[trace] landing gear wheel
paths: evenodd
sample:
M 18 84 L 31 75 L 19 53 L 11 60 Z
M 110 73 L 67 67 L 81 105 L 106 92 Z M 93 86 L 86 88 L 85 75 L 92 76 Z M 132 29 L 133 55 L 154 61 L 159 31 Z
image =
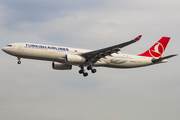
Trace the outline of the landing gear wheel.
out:
M 96 69 L 92 69 L 92 73 L 96 73 L 98 71 Z
M 84 77 L 88 76 L 88 73 L 86 72 L 82 74 L 84 75 Z
M 92 70 L 92 67 L 89 65 L 87 68 L 87 70 Z
M 19 64 L 21 64 L 21 61 L 16 62 Z
M 81 74 L 85 72 L 83 70 L 79 70 L 79 74 Z

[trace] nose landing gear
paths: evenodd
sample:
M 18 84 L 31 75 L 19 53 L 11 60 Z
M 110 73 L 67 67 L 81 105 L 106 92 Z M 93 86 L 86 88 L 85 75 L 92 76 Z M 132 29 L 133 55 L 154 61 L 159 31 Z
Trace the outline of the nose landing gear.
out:
M 20 58 L 18 56 L 17 60 L 18 58 L 18 62 L 16 63 L 21 64 Z

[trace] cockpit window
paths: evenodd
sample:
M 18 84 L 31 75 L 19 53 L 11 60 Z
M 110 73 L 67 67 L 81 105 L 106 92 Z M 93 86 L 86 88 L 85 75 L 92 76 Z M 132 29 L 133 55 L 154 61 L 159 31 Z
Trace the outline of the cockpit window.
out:
M 12 45 L 7 45 L 7 47 L 12 47 Z

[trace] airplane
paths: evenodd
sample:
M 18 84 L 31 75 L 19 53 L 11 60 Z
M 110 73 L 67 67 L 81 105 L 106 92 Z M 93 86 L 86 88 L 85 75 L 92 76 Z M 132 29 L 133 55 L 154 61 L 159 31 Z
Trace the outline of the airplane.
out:
M 120 52 L 122 48 L 123 48 L 129 45 L 138 41 L 139 41 L 142 36 L 143 35 L 139 35 L 139 36 L 132 40 L 119 44 L 109 47 L 97 50 L 91 50 L 75 48 L 65 47 L 59 46 L 47 45 L 31 43 L 15 43 L 9 44 L 5 47 L 2 48 L 3 51 L 7 53 L 16 57 L 17 57 L 18 61 L 19 62 L 16 63 L 21 64 L 21 58 L 32 59 L 50 61 L 52 61 L 52 68 L 56 70 L 71 70 L 73 65 L 75 66 L 79 66 L 80 68 L 79 73 L 84 75 L 82 76 L 86 77 L 89 74 L 85 71 L 84 67 L 87 67 L 87 70 L 91 70 L 92 73 L 96 73 L 97 70 L 93 67 L 99 67 L 120 68 L 133 68 L 147 66 L 167 62 L 167 59 L 175 56 L 178 54 L 171 55 L 164 57 L 162 57 L 162 55 L 165 50 L 168 43 L 170 39 L 170 37 L 163 37 L 157 42 L 148 50 L 141 54 L 136 55 L 124 54 Z

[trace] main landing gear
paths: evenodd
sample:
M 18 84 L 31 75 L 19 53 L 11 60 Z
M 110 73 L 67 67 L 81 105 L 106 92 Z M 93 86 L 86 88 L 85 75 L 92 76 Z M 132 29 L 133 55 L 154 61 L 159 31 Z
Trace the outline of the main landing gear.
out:
M 16 63 L 21 64 L 20 58 L 18 56 L 17 60 L 18 58 L 18 62 Z
M 88 75 L 87 71 L 86 73 L 83 66 L 80 66 L 81 69 L 79 71 L 80 74 L 83 74 L 84 77 L 88 76 Z M 95 68 L 94 70 L 90 64 L 87 68 L 87 70 L 91 70 L 92 73 L 96 73 L 97 70 Z
M 79 67 L 81 68 L 79 71 L 80 74 L 83 74 L 84 77 L 88 76 L 88 75 L 87 71 L 86 73 L 83 66 Z
M 91 70 L 92 73 L 96 73 L 97 70 L 92 68 L 92 66 L 90 64 L 87 68 L 87 70 Z

